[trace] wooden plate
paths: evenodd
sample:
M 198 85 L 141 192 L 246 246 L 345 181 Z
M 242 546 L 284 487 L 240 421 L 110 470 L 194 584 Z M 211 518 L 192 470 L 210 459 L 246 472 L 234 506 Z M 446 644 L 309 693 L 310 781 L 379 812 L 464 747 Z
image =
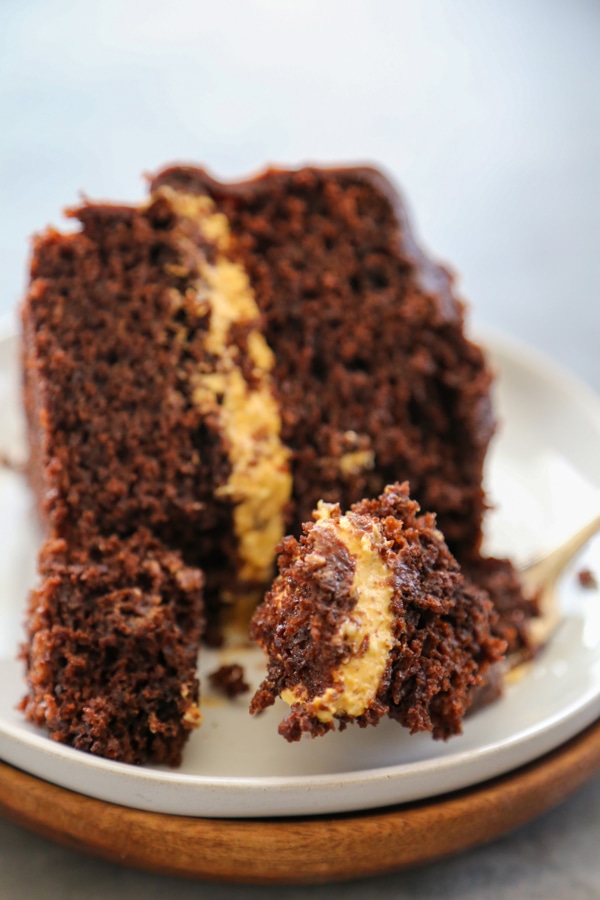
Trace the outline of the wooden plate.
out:
M 480 786 L 429 801 L 351 815 L 280 819 L 201 819 L 144 812 L 89 798 L 48 783 L 0 762 L 0 812 L 17 823 L 68 846 L 119 863 L 151 871 L 206 879 L 268 884 L 324 882 L 379 874 L 423 863 L 486 842 L 530 820 L 567 797 L 600 770 L 600 720 L 571 741 L 536 762 Z

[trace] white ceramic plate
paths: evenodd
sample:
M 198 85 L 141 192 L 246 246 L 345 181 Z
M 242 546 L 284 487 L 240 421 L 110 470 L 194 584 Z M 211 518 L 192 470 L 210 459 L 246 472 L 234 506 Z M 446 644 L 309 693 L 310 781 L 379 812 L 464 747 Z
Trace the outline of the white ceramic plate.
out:
M 247 715 L 248 694 L 229 702 L 211 695 L 203 678 L 204 724 L 187 745 L 181 769 L 174 771 L 159 767 L 135 767 L 107 761 L 58 744 L 24 721 L 16 706 L 24 691 L 22 665 L 15 659 L 26 595 L 34 577 L 37 531 L 30 496 L 23 477 L 7 469 L 0 469 L 0 758 L 55 784 L 104 800 L 163 813 L 212 817 L 254 817 L 338 813 L 412 801 L 467 787 L 531 761 L 564 742 L 600 716 L 600 595 L 579 585 L 575 572 L 585 564 L 600 574 L 600 540 L 592 543 L 563 579 L 560 593 L 565 618 L 551 645 L 518 683 L 509 686 L 503 699 L 466 720 L 463 735 L 441 744 L 424 735 L 412 736 L 391 720 L 371 729 L 355 728 L 289 746 L 276 732 L 284 710 L 277 706 L 256 719 Z M 502 425 L 489 458 L 488 488 L 498 508 L 490 515 L 487 531 L 488 549 L 524 558 L 550 547 L 586 521 L 600 508 L 600 401 L 587 388 L 543 358 L 505 338 L 489 335 L 485 340 L 498 375 L 496 404 Z M 0 449 L 19 459 L 25 455 L 19 398 L 18 341 L 10 336 L 0 340 Z M 232 649 L 201 653 L 201 673 L 210 672 L 226 661 L 241 661 L 253 686 L 258 684 L 264 667 L 258 651 Z

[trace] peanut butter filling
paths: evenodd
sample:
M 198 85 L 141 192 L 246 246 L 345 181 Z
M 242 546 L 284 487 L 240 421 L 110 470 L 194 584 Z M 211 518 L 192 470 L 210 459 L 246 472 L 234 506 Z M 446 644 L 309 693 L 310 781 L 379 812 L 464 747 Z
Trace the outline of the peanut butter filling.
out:
M 211 197 L 184 194 L 162 187 L 153 196 L 166 198 L 178 218 L 178 242 L 184 259 L 193 259 L 195 274 L 191 287 L 200 310 L 210 310 L 209 328 L 206 335 L 205 348 L 215 361 L 210 370 L 195 372 L 192 382 L 192 401 L 202 413 L 216 415 L 229 448 L 230 474 L 228 482 L 217 490 L 216 497 L 229 499 L 233 507 L 233 521 L 239 560 L 237 575 L 239 582 L 264 584 L 272 575 L 276 546 L 284 532 L 284 511 L 291 495 L 292 481 L 289 466 L 289 452 L 281 440 L 281 416 L 272 388 L 271 372 L 274 362 L 273 354 L 260 330 L 260 315 L 248 277 L 243 267 L 228 257 L 231 245 L 231 237 L 226 216 L 216 211 Z M 239 347 L 228 339 L 233 325 L 248 325 L 247 349 L 252 365 L 253 384 L 247 382 L 242 371 Z M 210 263 L 193 237 L 194 228 L 216 248 L 216 256 Z
M 340 456 L 338 462 L 339 469 L 342 475 L 348 477 L 358 474 L 365 471 L 374 469 L 375 465 L 375 455 L 374 450 L 370 446 L 371 440 L 368 435 L 361 435 L 351 430 L 347 430 L 343 436 L 345 450 Z
M 301 689 L 283 690 L 281 698 L 290 705 L 303 703 L 307 713 L 326 723 L 331 722 L 335 715 L 361 716 L 374 701 L 388 662 L 388 657 L 394 642 L 393 624 L 394 619 L 391 607 L 393 592 L 391 571 L 383 561 L 380 550 L 385 543 L 385 539 L 377 522 L 371 522 L 368 530 L 357 523 L 357 515 L 350 513 L 337 517 L 337 505 L 321 502 L 318 506 L 318 517 L 314 528 L 331 530 L 336 538 L 342 542 L 355 561 L 352 589 L 356 594 L 356 603 L 349 615 L 342 623 L 332 640 L 346 649 L 345 660 L 332 674 L 333 686 L 326 689 L 324 693 L 309 700 L 306 692 Z
M 197 703 L 192 703 L 185 712 L 182 718 L 183 723 L 190 728 L 199 728 L 202 723 L 202 714 Z M 188 685 L 184 684 L 181 688 L 181 695 L 184 700 L 187 699 L 190 693 L 190 689 Z

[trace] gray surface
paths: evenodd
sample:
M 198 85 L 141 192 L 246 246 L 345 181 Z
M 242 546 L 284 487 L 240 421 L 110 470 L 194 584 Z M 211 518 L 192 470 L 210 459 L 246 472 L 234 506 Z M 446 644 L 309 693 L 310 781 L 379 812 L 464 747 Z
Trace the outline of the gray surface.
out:
M 203 4 L 196 2 L 55 2 L 2 0 L 0 18 L 0 314 L 12 312 L 25 279 L 28 234 L 50 222 L 59 223 L 61 206 L 75 203 L 81 190 L 93 196 L 136 200 L 143 192 L 139 174 L 176 159 L 203 160 L 219 175 L 240 176 L 268 162 L 376 160 L 404 185 L 426 244 L 461 273 L 461 291 L 470 299 L 474 321 L 499 327 L 539 347 L 599 389 L 598 341 L 600 334 L 600 4 L 592 2 L 518 2 L 360 2 L 257 0 Z M 486 847 L 423 870 L 335 887 L 312 888 L 311 896 L 588 898 L 600 896 L 600 781 L 596 781 L 554 812 Z M 307 890 L 206 886 L 132 872 L 78 856 L 0 820 L 0 897 L 192 897 L 202 893 L 214 897 L 307 896 Z

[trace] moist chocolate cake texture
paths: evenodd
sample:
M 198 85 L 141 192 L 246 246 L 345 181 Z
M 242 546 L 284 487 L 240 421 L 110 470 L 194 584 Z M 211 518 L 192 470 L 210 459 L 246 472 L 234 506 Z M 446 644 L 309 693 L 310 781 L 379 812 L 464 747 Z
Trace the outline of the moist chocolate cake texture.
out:
M 41 585 L 30 594 L 28 622 L 29 646 L 23 651 L 28 665 L 29 694 L 22 703 L 26 716 L 36 724 L 46 726 L 52 738 L 105 757 L 136 763 L 150 760 L 177 765 L 180 761 L 182 747 L 191 729 L 200 723 L 196 669 L 198 644 L 203 622 L 201 593 L 202 577 L 198 570 L 183 566 L 179 554 L 166 550 L 142 530 L 130 539 L 96 539 L 82 551 L 68 550 L 65 540 L 47 540 L 40 553 Z
M 419 515 L 419 506 L 409 498 L 408 484 L 388 486 L 378 499 L 360 501 L 343 515 L 338 504 L 319 504 L 312 523 L 304 525 L 301 539 L 285 538 L 280 547 L 280 573 L 252 621 L 250 634 L 268 654 L 268 674 L 252 701 L 251 710 L 257 712 L 272 704 L 279 695 L 292 707 L 278 731 L 291 742 L 306 732 L 316 736 L 353 721 L 364 727 L 387 715 L 414 731 L 431 731 L 436 738 L 446 738 L 458 732 L 474 691 L 481 684 L 491 665 L 501 660 L 507 645 L 491 635 L 490 625 L 496 616 L 488 595 L 464 579 L 431 514 Z
M 195 590 L 181 593 L 172 580 L 162 579 L 159 604 L 170 624 L 165 625 L 165 646 L 172 644 L 185 602 L 198 619 L 201 578 L 209 621 L 225 608 L 254 607 L 274 575 L 275 548 L 285 534 L 299 535 L 317 502 L 340 503 L 342 509 L 382 492 L 386 484 L 405 479 L 422 508 L 435 513 L 451 550 L 464 566 L 472 566 L 478 584 L 488 589 L 500 615 L 493 628 L 512 650 L 527 644 L 526 617 L 530 614 L 508 561 L 484 562 L 480 556 L 484 496 L 481 471 L 493 427 L 489 393 L 491 376 L 478 347 L 465 337 L 463 309 L 445 269 L 427 260 L 414 242 L 399 195 L 380 173 L 368 168 L 272 170 L 248 182 L 222 185 L 194 166 L 169 167 L 151 181 L 149 199 L 137 206 L 86 203 L 68 214 L 80 224 L 72 234 L 51 229 L 36 238 L 31 268 L 31 284 L 23 306 L 24 396 L 29 426 L 30 473 L 50 547 L 60 541 L 60 583 L 84 599 L 86 581 L 70 567 L 98 567 L 98 547 L 138 541 L 136 552 L 145 558 L 140 546 L 153 540 L 154 555 L 171 554 Z M 46 721 L 45 710 L 52 708 L 51 734 L 73 743 L 90 704 L 77 690 L 78 667 L 63 663 L 48 667 L 45 687 L 40 680 L 43 641 L 35 639 L 41 627 L 33 604 L 29 613 L 28 694 L 23 708 L 34 722 Z M 167 757 L 154 734 L 174 734 L 173 747 L 179 748 L 190 717 L 179 701 L 165 705 L 162 732 L 145 719 L 146 741 L 137 738 L 135 752 L 124 736 L 111 744 L 110 755 L 129 761 Z M 50 602 L 57 576 L 42 550 L 39 592 L 48 599 L 44 633 L 52 630 L 59 607 Z M 114 554 L 105 563 L 104 597 L 123 590 L 146 590 L 132 575 L 125 586 L 120 575 L 111 583 Z M 72 703 L 55 703 L 61 664 L 72 677 Z M 188 656 L 183 652 L 172 679 L 189 691 Z M 104 612 L 85 621 L 93 645 L 102 633 Z M 109 753 L 102 741 L 88 740 L 91 752 Z M 131 729 L 139 729 L 139 708 L 131 706 Z M 188 632 L 197 649 L 200 626 Z

